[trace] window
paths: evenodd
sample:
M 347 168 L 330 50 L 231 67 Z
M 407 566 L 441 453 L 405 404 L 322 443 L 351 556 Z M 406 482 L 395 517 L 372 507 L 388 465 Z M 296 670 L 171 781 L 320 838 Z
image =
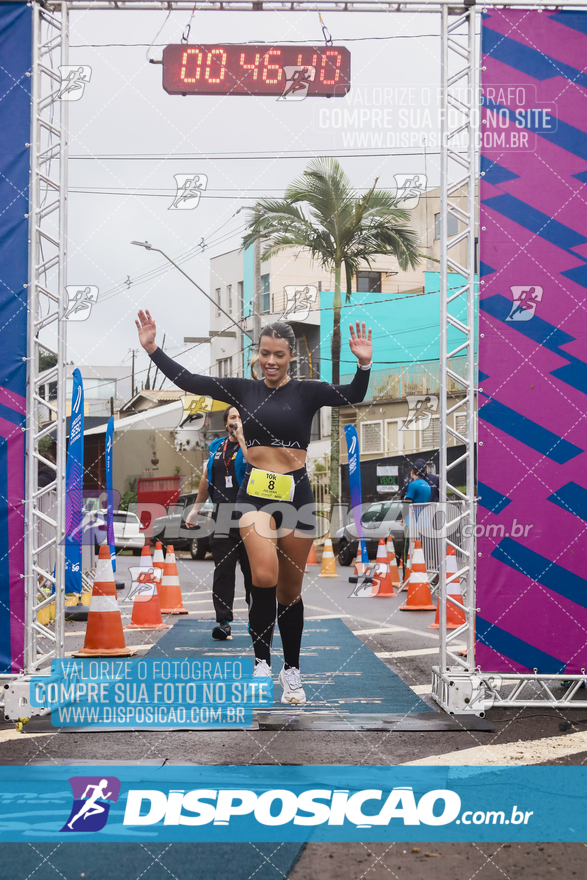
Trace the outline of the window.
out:
M 228 377 L 232 375 L 232 356 L 227 358 L 217 360 L 218 378 Z
M 357 273 L 357 292 L 376 293 L 381 293 L 381 272 L 362 271 Z
M 458 234 L 458 221 L 453 215 L 449 214 L 447 216 L 447 233 L 448 237 Z M 440 239 L 440 213 L 435 213 L 435 238 L 436 240 Z
M 310 442 L 317 441 L 321 440 L 320 433 L 320 411 L 318 410 L 314 415 L 311 425 L 311 433 Z
M 216 293 L 217 309 L 217 315 L 220 316 L 221 314 L 221 288 L 217 288 L 215 292 Z
M 422 430 L 422 444 L 423 448 L 435 448 L 439 447 L 440 441 L 440 423 L 438 418 L 431 418 L 430 424 L 427 428 Z
M 411 430 L 407 429 L 402 431 L 401 431 L 403 439 L 403 447 L 402 452 L 407 453 L 412 453 L 418 451 L 420 447 L 420 430 Z
M 403 514 L 402 505 L 397 503 L 392 502 L 388 502 L 384 507 L 384 512 L 383 521 L 390 522 L 397 521 L 401 519 Z
M 382 521 L 385 511 L 385 507 L 383 503 L 374 503 L 364 513 L 362 517 L 363 523 L 378 522 Z
M 239 281 L 237 285 L 237 292 L 238 300 L 237 307 L 239 319 L 243 317 L 244 313 L 244 281 Z
M 382 421 L 377 421 L 373 422 L 361 422 L 361 451 L 366 454 L 367 453 L 380 452 L 382 445 Z
M 392 455 L 396 455 L 400 452 L 399 443 L 399 434 L 398 430 L 399 426 L 398 421 L 386 421 L 386 452 Z
M 227 285 L 227 289 L 228 309 L 229 313 L 232 313 L 233 309 L 233 298 L 232 285 Z
M 466 415 L 455 415 L 455 427 L 456 431 L 464 437 L 467 438 L 467 432 Z M 458 443 L 459 442 L 455 437 L 455 442 Z
M 261 313 L 270 313 L 270 274 L 265 274 L 261 276 Z

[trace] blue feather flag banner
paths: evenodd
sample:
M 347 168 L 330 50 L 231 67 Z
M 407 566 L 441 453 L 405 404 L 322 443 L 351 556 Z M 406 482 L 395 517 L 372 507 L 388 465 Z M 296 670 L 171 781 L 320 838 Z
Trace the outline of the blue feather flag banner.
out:
M 363 563 L 368 561 L 367 549 L 363 531 L 362 516 L 362 503 L 359 444 L 358 434 L 354 425 L 345 425 L 345 435 L 348 452 L 348 461 L 351 504 L 356 531 L 358 537 L 361 542 L 361 548 Z
M 112 469 L 113 465 L 113 416 L 108 421 L 106 432 L 105 449 L 106 493 L 107 491 L 107 539 L 110 550 L 113 571 L 116 572 L 116 555 L 113 522 L 113 473 Z
M 69 439 L 66 468 L 66 504 L 65 543 L 65 593 L 82 593 L 82 506 L 83 474 L 84 412 L 84 395 L 82 377 L 78 368 L 73 371 L 73 384 Z

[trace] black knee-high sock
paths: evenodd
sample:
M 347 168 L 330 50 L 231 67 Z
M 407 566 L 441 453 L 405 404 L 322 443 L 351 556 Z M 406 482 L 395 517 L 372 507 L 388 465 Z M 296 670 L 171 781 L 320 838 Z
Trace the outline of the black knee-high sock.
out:
M 276 616 L 276 587 L 261 588 L 251 584 L 249 604 L 249 629 L 252 640 L 256 660 L 264 660 L 270 665 L 270 653 Z
M 278 624 L 283 646 L 284 660 L 284 664 L 286 668 L 294 667 L 299 668 L 299 658 L 304 620 L 303 602 L 301 598 L 292 605 L 284 605 L 278 602 Z

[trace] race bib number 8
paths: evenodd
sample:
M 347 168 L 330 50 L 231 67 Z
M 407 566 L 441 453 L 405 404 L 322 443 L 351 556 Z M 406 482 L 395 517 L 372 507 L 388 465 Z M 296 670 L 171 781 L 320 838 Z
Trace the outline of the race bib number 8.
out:
M 294 495 L 295 487 L 294 481 L 292 475 L 284 475 L 253 469 L 250 475 L 247 488 L 247 494 L 256 497 L 279 501 L 291 501 Z

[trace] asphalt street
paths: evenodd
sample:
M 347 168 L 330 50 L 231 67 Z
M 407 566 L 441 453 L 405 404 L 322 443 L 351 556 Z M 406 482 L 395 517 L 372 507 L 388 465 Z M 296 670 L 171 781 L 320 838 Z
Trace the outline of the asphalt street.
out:
M 528 709 L 492 710 L 488 714 L 494 731 L 455 730 L 451 732 L 279 731 L 240 730 L 230 731 L 51 732 L 18 733 L 12 724 L 0 723 L 0 763 L 4 765 L 113 762 L 230 765 L 260 764 L 303 765 L 313 764 L 394 765 L 409 763 L 516 764 L 582 764 L 587 757 L 587 711 L 578 710 Z M 308 844 L 290 876 L 292 880 L 376 878 L 400 877 L 408 870 L 411 878 L 477 878 L 483 880 L 524 877 L 545 878 L 558 874 L 584 876 L 584 846 L 564 844 L 483 845 L 461 844 L 378 845 L 351 844 Z M 351 598 L 353 587 L 347 582 L 352 569 L 338 567 L 338 578 L 320 578 L 318 566 L 305 575 L 303 594 L 306 620 L 340 617 L 354 633 L 436 711 L 440 711 L 430 696 L 431 667 L 438 659 L 438 631 L 428 629 L 435 612 L 401 612 L 402 598 Z M 194 618 L 209 620 L 211 631 L 214 618 L 211 592 L 213 561 L 193 561 L 187 553 L 178 553 L 178 568 L 184 604 Z M 124 602 L 130 583 L 128 568 L 138 561 L 129 556 L 118 556 L 116 577 L 128 586 L 118 594 L 124 625 L 130 621 L 131 605 Z M 83 645 L 85 626 L 77 622 L 66 622 L 66 652 L 69 656 Z M 140 657 L 160 638 L 160 633 L 126 632 L 127 644 L 136 646 Z M 245 620 L 247 610 L 239 571 L 234 616 Z
M 163 760 L 178 762 L 303 764 L 311 763 L 396 764 L 437 759 L 437 763 L 493 763 L 496 755 L 501 763 L 580 763 L 587 755 L 587 710 L 519 709 L 491 709 L 488 714 L 494 732 L 471 730 L 412 732 L 303 731 L 196 731 L 121 733 L 81 733 L 15 734 L 11 725 L 1 725 L 0 761 L 9 763 L 65 757 L 75 742 L 75 755 L 88 760 L 107 753 L 114 760 Z M 303 594 L 306 621 L 340 617 L 359 638 L 437 712 L 441 711 L 430 695 L 431 668 L 438 660 L 438 631 L 427 629 L 434 619 L 434 612 L 401 612 L 402 598 L 351 598 L 353 587 L 347 581 L 353 569 L 338 567 L 338 578 L 320 578 L 319 567 L 312 567 L 305 576 Z M 203 561 L 192 560 L 188 553 L 179 552 L 177 560 L 184 604 L 193 618 L 210 621 L 210 632 L 214 622 L 211 586 L 214 565 L 210 558 Z M 132 605 L 124 601 L 131 583 L 128 568 L 137 562 L 136 557 L 118 556 L 116 578 L 127 585 L 118 595 L 124 625 L 130 622 Z M 126 641 L 142 657 L 161 636 L 161 632 L 126 631 Z M 66 624 L 65 654 L 70 656 L 84 644 L 85 624 L 69 620 Z M 236 619 L 248 619 L 241 574 L 238 570 L 234 611 Z M 470 761 L 459 761 L 456 753 L 467 750 Z M 210 640 L 212 646 L 219 650 L 223 644 Z M 172 624 L 179 618 L 168 616 L 165 621 Z

